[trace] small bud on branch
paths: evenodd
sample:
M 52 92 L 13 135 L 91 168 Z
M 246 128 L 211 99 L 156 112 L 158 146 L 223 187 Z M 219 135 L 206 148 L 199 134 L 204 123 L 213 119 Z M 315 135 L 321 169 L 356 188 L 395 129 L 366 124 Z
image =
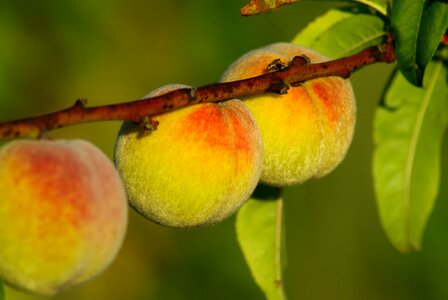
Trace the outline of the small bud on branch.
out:
M 123 103 L 93 107 L 85 107 L 85 100 L 79 100 L 71 107 L 54 113 L 18 120 L 0 123 L 0 139 L 9 139 L 22 137 L 35 138 L 40 137 L 50 130 L 76 124 L 99 121 L 116 120 L 126 120 L 142 124 L 149 124 L 148 120 L 155 116 L 191 105 L 200 103 L 215 102 L 257 94 L 270 92 L 279 93 L 285 93 L 290 85 L 297 85 L 305 81 L 316 78 L 331 76 L 349 77 L 351 72 L 366 65 L 381 62 L 392 63 L 395 59 L 394 50 L 390 43 L 386 43 L 370 47 L 354 55 L 327 62 L 312 64 L 302 57 L 295 57 L 287 67 L 256 77 L 238 81 L 212 84 L 190 89 L 186 88 L 177 90 L 160 96 Z

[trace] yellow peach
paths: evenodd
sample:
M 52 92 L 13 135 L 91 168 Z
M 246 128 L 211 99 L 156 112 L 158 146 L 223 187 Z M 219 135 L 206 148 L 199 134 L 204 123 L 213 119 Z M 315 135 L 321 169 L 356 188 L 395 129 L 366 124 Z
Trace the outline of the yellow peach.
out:
M 237 210 L 248 198 L 258 182 L 261 170 L 262 156 L 262 146 L 259 132 L 252 117 L 240 100 L 231 100 L 220 103 L 207 103 L 195 105 L 158 116 L 153 119 L 159 122 L 157 130 L 145 134 L 142 128 L 129 122 L 124 122 L 118 136 L 115 152 L 115 162 L 124 182 L 130 203 L 137 211 L 147 218 L 157 223 L 172 227 L 191 227 L 219 222 Z M 169 85 L 155 91 L 147 96 L 155 96 L 179 88 L 187 87 L 182 85 Z
M 333 76 L 306 81 L 299 86 L 291 87 L 286 95 L 280 95 L 271 93 L 247 97 L 242 99 L 252 113 L 260 129 L 264 148 L 264 157 L 261 181 L 274 186 L 284 186 L 301 183 L 311 178 L 318 178 L 332 171 L 344 158 L 351 142 L 354 130 L 356 109 L 355 98 L 349 80 Z M 276 43 L 250 52 L 241 57 L 229 67 L 222 77 L 223 82 L 239 80 L 260 75 L 268 72 L 267 66 L 277 59 L 287 65 L 294 56 L 306 55 L 312 63 L 322 62 L 329 59 L 309 49 L 291 43 Z
M 11 285 L 37 294 L 50 295 L 87 280 L 104 270 L 116 255 L 122 243 L 127 223 L 127 204 L 125 192 L 119 176 L 110 160 L 98 149 L 89 142 L 79 140 L 69 141 L 40 141 L 13 141 L 0 149 L 0 276 Z

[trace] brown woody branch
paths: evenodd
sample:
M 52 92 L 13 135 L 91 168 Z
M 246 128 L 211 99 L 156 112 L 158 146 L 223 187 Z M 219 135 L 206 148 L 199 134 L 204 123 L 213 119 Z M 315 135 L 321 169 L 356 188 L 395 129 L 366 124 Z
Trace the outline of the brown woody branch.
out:
M 190 89 L 180 89 L 160 96 L 117 104 L 93 107 L 85 107 L 85 101 L 79 100 L 71 107 L 60 111 L 40 116 L 0 123 L 0 139 L 9 139 L 23 137 L 35 138 L 40 137 L 47 131 L 70 125 L 96 121 L 117 120 L 126 120 L 152 127 L 151 117 L 198 103 L 215 102 L 251 95 L 270 92 L 277 93 L 286 93 L 290 85 L 297 85 L 307 80 L 321 77 L 332 76 L 349 77 L 352 71 L 366 65 L 381 62 L 391 63 L 395 60 L 394 49 L 388 42 L 380 45 L 371 47 L 351 56 L 327 62 L 314 64 L 308 63 L 305 57 L 295 57 L 287 67 L 276 71 L 272 71 L 260 76 L 243 80 L 225 83 L 217 83 Z
M 241 15 L 245 16 L 249 16 L 257 14 L 265 13 L 279 8 L 284 5 L 291 4 L 300 0 L 285 0 L 277 1 L 273 3 L 271 2 L 267 3 L 267 1 L 261 0 L 251 0 L 250 3 L 241 8 Z

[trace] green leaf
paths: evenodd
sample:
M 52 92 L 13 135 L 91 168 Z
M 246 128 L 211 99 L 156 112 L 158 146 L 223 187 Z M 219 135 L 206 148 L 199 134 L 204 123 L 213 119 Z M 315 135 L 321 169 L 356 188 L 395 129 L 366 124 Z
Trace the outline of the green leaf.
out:
M 1 279 L 0 282 L 0 300 L 2 300 L 6 299 L 5 296 L 3 281 Z
M 422 21 L 421 32 L 419 36 L 417 52 L 417 64 L 422 67 L 426 66 L 434 55 L 441 40 L 441 39 L 447 28 L 448 22 L 448 3 L 444 3 L 437 1 L 431 1 L 423 12 Z
M 422 237 L 428 218 L 433 208 L 439 187 L 440 175 L 440 159 L 442 139 L 448 123 L 448 94 L 447 71 L 441 62 L 433 62 L 428 65 L 428 69 L 424 79 L 425 89 L 415 87 L 408 82 L 400 72 L 396 73 L 386 94 L 383 107 L 379 107 L 376 113 L 374 128 L 374 138 L 376 146 L 373 158 L 373 167 L 374 183 L 380 217 L 383 226 L 390 240 L 399 251 L 406 252 L 420 249 Z
M 387 13 L 388 4 L 387 6 L 387 0 L 357 0 L 357 2 L 361 3 L 367 6 L 369 6 L 379 12 L 386 17 Z
M 394 0 L 392 5 L 391 14 L 391 23 L 396 35 L 396 54 L 399 67 L 402 72 L 409 82 L 417 86 L 421 86 L 424 73 L 426 66 L 434 54 L 446 29 L 448 17 L 448 4 L 446 1 L 424 0 L 413 1 L 403 0 Z
M 265 294 L 268 300 L 279 300 L 286 299 L 283 288 L 282 279 L 283 264 L 282 259 L 282 245 L 283 241 L 282 224 L 282 208 L 283 202 L 280 195 L 281 189 L 259 185 L 253 195 L 243 207 L 238 212 L 236 223 L 236 228 L 238 240 L 241 248 L 255 281 Z
M 293 43 L 313 49 L 331 58 L 338 58 L 350 55 L 360 51 L 367 47 L 381 43 L 386 35 L 384 28 L 384 23 L 381 18 L 370 14 L 367 9 L 355 8 L 348 9 L 337 9 L 331 10 L 311 23 L 304 29 L 293 39 Z

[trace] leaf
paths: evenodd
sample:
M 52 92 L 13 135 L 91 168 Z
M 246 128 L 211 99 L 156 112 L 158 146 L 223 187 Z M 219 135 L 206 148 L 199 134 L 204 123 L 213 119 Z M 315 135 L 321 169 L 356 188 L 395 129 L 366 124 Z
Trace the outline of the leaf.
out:
M 250 3 L 245 6 L 241 9 L 241 14 L 245 16 L 254 15 L 254 14 L 258 14 L 270 11 L 280 7 L 286 4 L 288 4 L 299 1 L 300 0 L 251 0 Z
M 431 1 L 423 12 L 421 32 L 419 36 L 417 52 L 417 64 L 421 66 L 426 66 L 434 55 L 441 40 L 448 26 L 448 3 L 444 3 L 436 1 Z
M 0 280 L 0 300 L 2 300 L 6 299 L 5 297 L 4 286 L 2 280 Z
M 388 8 L 387 4 L 387 0 L 357 0 L 357 2 L 364 4 L 364 5 L 369 6 L 379 12 L 383 15 L 386 16 L 387 14 L 387 8 Z
M 286 299 L 283 288 L 282 281 L 282 272 L 283 268 L 282 257 L 282 208 L 283 202 L 280 196 L 281 190 L 277 188 L 259 185 L 253 195 L 243 207 L 239 211 L 236 222 L 236 228 L 238 240 L 241 248 L 255 281 L 265 294 L 268 300 L 279 300 Z
M 331 58 L 338 58 L 350 55 L 360 51 L 365 48 L 380 43 L 386 35 L 382 19 L 369 13 L 366 9 L 354 8 L 348 9 L 334 9 L 319 17 L 311 23 L 305 28 L 293 39 L 293 43 L 313 49 Z
M 424 80 L 425 89 L 414 87 L 407 81 L 400 72 L 396 73 L 386 94 L 383 107 L 377 108 L 374 127 L 374 138 L 376 146 L 373 157 L 373 167 L 374 183 L 378 207 L 382 225 L 392 243 L 399 251 L 406 252 L 420 249 L 422 237 L 428 218 L 433 208 L 439 187 L 440 175 L 440 159 L 442 139 L 448 123 L 448 94 L 447 71 L 441 62 L 434 62 L 429 64 Z
M 413 1 L 403 0 L 394 0 L 392 5 L 391 14 L 391 23 L 396 35 L 396 54 L 399 67 L 401 71 L 410 83 L 417 86 L 421 86 L 424 73 L 426 66 L 434 54 L 447 27 L 448 13 L 448 4 L 446 1 L 426 0 Z

